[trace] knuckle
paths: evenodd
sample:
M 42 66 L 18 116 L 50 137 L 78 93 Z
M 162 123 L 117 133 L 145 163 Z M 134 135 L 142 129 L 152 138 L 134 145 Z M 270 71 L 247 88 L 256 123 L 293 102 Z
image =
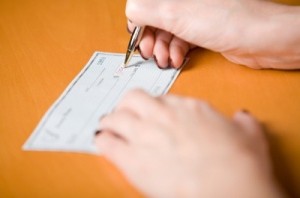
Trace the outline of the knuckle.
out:
M 131 90 L 124 94 L 124 95 L 121 101 L 120 100 L 120 105 L 122 105 L 126 104 L 132 100 L 132 98 L 139 100 L 140 99 L 142 94 L 146 94 L 144 93 L 143 92 L 143 91 L 139 89 L 133 89 L 135 90 Z
M 201 102 L 197 100 L 189 98 L 187 98 L 186 100 L 185 98 L 185 103 L 187 107 L 189 107 L 193 109 L 197 109 L 200 108 L 201 104 Z
M 128 92 L 127 93 L 125 96 L 126 98 L 126 96 L 129 97 L 139 97 L 146 94 L 142 89 L 134 89 L 132 90 L 131 90 Z
M 159 117 L 163 120 L 161 121 L 165 121 L 167 123 L 175 123 L 177 119 L 177 115 L 176 114 L 172 109 L 165 106 L 163 106 L 160 108 Z
M 100 128 L 108 128 L 106 127 L 110 126 L 111 120 L 111 116 L 110 115 L 103 117 L 100 121 Z
M 213 109 L 211 105 L 207 102 L 202 100 L 193 99 L 189 98 L 185 100 L 185 103 L 186 107 L 192 110 L 197 111 L 202 111 L 200 112 L 206 111 L 204 112 L 211 111 Z

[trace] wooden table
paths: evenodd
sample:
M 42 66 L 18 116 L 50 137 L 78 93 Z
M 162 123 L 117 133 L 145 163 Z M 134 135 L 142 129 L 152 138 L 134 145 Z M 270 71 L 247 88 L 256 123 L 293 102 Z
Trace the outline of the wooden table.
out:
M 94 51 L 117 52 L 124 52 L 128 42 L 129 36 L 126 31 L 126 20 L 124 12 L 125 0 L 45 0 L 41 1 L 35 0 L 0 0 L 0 144 L 0 197 L 137 197 L 141 196 L 136 190 L 129 185 L 116 168 L 101 157 L 81 154 L 46 152 L 25 152 L 21 150 L 21 146 L 29 136 L 45 112 L 87 62 Z M 280 181 L 290 194 L 300 196 L 300 72 L 275 71 L 267 70 L 254 70 L 228 62 L 219 54 L 199 49 L 191 52 L 191 60 L 171 89 L 172 93 L 196 97 L 209 101 L 228 116 L 241 108 L 249 110 L 267 126 L 276 173 Z M 297 4 L 296 0 L 287 2 Z

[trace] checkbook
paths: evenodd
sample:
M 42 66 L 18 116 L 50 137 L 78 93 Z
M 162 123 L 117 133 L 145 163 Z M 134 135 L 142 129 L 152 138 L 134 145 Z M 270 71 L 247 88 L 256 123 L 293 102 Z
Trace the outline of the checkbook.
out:
M 122 97 L 129 90 L 138 88 L 144 90 L 152 96 L 159 96 L 166 93 L 174 82 L 181 70 L 171 69 L 159 69 L 153 60 L 144 60 L 138 55 L 133 56 L 128 67 L 122 71 L 122 74 L 116 77 L 115 73 L 123 62 L 125 55 L 112 53 L 95 52 L 87 64 L 64 91 L 61 95 L 47 111 L 33 132 L 23 146 L 23 150 L 40 151 L 54 151 L 75 152 L 95 154 L 99 153 L 94 144 L 94 135 L 99 123 L 99 118 L 111 112 Z

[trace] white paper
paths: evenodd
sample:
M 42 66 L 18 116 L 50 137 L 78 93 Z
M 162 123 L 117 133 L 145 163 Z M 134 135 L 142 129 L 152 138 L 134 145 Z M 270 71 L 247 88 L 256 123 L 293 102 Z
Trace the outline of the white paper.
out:
M 125 55 L 108 53 L 95 52 L 88 63 L 66 89 L 44 116 L 30 137 L 23 146 L 23 150 L 34 150 L 41 151 L 45 150 L 52 151 L 68 151 L 90 153 L 98 153 L 93 143 L 94 135 L 99 123 L 99 118 L 104 115 L 112 111 L 112 110 L 126 91 L 139 87 L 155 97 L 166 93 L 177 77 L 180 71 L 173 69 L 159 69 L 152 60 L 145 61 L 138 55 L 133 56 L 129 67 L 125 69 L 119 77 L 115 77 L 115 73 L 119 66 L 123 63 Z

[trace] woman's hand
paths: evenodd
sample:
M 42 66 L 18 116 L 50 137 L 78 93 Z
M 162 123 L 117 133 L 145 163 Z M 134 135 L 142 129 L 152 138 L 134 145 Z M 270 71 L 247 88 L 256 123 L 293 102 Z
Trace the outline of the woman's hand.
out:
M 131 32 L 135 25 L 143 26 L 147 26 L 143 39 L 141 41 L 139 49 L 144 58 L 154 57 L 160 67 L 164 68 L 169 65 L 176 68 L 180 67 L 188 51 L 196 46 L 203 47 L 221 53 L 230 61 L 257 69 L 261 68 L 292 69 L 300 68 L 300 23 L 300 7 L 282 5 L 262 0 L 192 0 L 127 0 L 126 15 L 133 22 L 128 22 L 128 28 Z
M 227 118 L 202 101 L 170 95 L 154 98 L 139 90 L 128 93 L 121 102 L 111 114 L 103 118 L 100 123 L 101 132 L 96 138 L 96 144 L 103 155 L 118 167 L 132 184 L 145 194 L 151 197 L 278 197 L 281 195 L 275 187 L 269 157 L 267 144 L 261 127 L 254 117 L 245 112 L 237 112 L 231 120 Z
M 195 45 L 189 44 L 189 43 L 170 33 L 163 30 L 158 29 L 149 27 L 147 27 L 144 32 L 140 43 L 139 44 L 138 50 L 141 56 L 146 60 L 153 57 L 158 67 L 163 68 L 171 67 L 176 68 L 180 68 L 184 62 L 186 54 L 190 51 L 188 50 L 195 48 Z M 128 21 L 128 31 L 131 33 L 135 25 Z

